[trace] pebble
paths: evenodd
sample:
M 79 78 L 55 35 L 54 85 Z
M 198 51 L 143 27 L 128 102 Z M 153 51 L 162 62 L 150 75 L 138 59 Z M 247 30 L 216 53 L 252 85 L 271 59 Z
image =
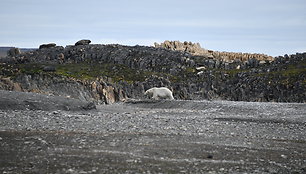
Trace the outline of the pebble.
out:
M 281 157 L 285 159 L 289 158 L 288 157 L 287 155 L 282 154 Z
M 213 159 L 213 155 L 207 155 L 208 160 L 209 159 Z

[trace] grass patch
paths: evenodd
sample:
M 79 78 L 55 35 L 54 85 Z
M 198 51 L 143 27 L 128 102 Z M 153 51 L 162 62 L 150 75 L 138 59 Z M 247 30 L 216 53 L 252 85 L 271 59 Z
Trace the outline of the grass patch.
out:
M 229 76 L 234 76 L 239 73 L 246 72 L 250 71 L 250 69 L 231 69 L 227 70 L 219 70 L 222 71 L 225 73 L 231 75 Z
M 152 74 L 151 72 L 136 70 L 130 68 L 124 65 L 118 64 L 95 64 L 83 63 L 80 63 L 76 64 L 67 64 L 57 65 L 55 74 L 66 76 L 69 77 L 73 77 L 79 79 L 83 79 L 92 80 L 98 77 L 104 77 L 102 76 L 110 77 L 116 82 L 121 80 L 129 82 L 139 81 L 143 81 L 148 76 Z
M 93 80 L 99 77 L 110 77 L 115 82 L 121 81 L 125 81 L 129 83 L 136 81 L 144 81 L 148 77 L 153 74 L 157 74 L 158 73 L 152 72 L 139 70 L 135 70 L 128 67 L 126 65 L 116 64 L 80 63 L 73 63 L 71 64 L 13 64 L 4 64 L 0 65 L 1 70 L 0 75 L 13 78 L 20 74 L 43 74 L 58 75 L 63 76 L 70 77 L 82 80 Z M 42 69 L 47 66 L 51 66 L 55 67 L 55 72 L 46 72 Z
M 260 73 L 257 75 L 262 76 L 281 76 L 290 78 L 292 77 L 296 77 L 302 75 L 306 75 L 306 60 L 302 60 L 304 61 L 299 62 L 299 64 L 289 64 L 284 66 L 280 68 L 282 70 L 268 72 Z
M 17 75 L 22 74 L 35 74 L 42 73 L 43 71 L 43 65 L 39 64 L 0 64 L 0 75 L 5 76 L 3 77 L 8 77 L 15 78 Z

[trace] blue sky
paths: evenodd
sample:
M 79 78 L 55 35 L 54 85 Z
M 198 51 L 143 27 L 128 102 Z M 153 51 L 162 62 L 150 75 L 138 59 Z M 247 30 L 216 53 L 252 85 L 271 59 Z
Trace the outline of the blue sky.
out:
M 162 42 L 166 40 L 174 40 L 199 42 L 203 48 L 220 51 L 263 53 L 275 56 L 300 52 L 306 52 L 306 0 L 213 0 L 209 1 L 203 0 L 115 0 L 108 1 L 100 0 L 19 0 L 0 0 L 0 46 L 10 46 L 34 48 L 41 44 L 53 42 L 63 46 L 72 44 L 81 39 L 88 39 L 97 44 L 116 43 L 128 45 L 151 45 L 155 42 Z

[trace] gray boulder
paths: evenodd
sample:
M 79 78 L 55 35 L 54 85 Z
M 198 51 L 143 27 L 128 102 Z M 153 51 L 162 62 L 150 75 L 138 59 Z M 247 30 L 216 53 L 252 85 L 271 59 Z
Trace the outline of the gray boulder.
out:
M 55 72 L 56 71 L 56 67 L 51 65 L 47 66 L 45 66 L 43 67 L 43 71 L 48 72 Z
M 54 43 L 49 43 L 47 44 L 43 44 L 39 46 L 39 49 L 46 49 L 56 47 L 56 44 Z
M 74 46 L 83 45 L 89 45 L 91 42 L 91 40 L 90 40 L 82 39 L 84 40 L 80 40 L 74 44 L 76 45 Z

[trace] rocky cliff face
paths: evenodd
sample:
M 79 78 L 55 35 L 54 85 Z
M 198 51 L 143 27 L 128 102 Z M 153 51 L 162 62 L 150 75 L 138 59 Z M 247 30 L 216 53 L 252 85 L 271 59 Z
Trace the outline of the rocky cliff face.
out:
M 13 78 L 0 78 L 0 89 L 5 90 L 18 91 L 40 93 L 50 95 L 66 97 L 67 98 L 73 98 L 88 101 L 94 102 L 100 104 L 108 104 L 113 103 L 119 101 L 124 101 L 126 98 L 125 93 L 120 89 L 115 86 L 106 84 L 103 79 L 89 80 L 81 80 L 54 75 L 42 74 L 20 74 Z
M 230 61 L 218 58 L 217 54 L 208 51 L 212 56 L 207 56 L 199 54 L 202 50 L 199 44 L 172 42 L 163 46 L 152 47 L 138 46 L 106 45 L 80 44 L 66 47 L 56 46 L 19 54 L 15 54 L 1 59 L 0 84 L 0 89 L 38 92 L 63 96 L 102 103 L 111 103 L 125 100 L 129 98 L 144 98 L 143 92 L 151 87 L 165 86 L 173 90 L 175 99 L 218 99 L 252 101 L 302 102 L 306 102 L 306 53 L 274 58 L 262 56 L 258 58 L 253 54 L 242 55 L 233 53 Z M 179 51 L 182 46 L 186 46 L 184 51 Z M 171 45 L 176 45 L 174 51 Z

